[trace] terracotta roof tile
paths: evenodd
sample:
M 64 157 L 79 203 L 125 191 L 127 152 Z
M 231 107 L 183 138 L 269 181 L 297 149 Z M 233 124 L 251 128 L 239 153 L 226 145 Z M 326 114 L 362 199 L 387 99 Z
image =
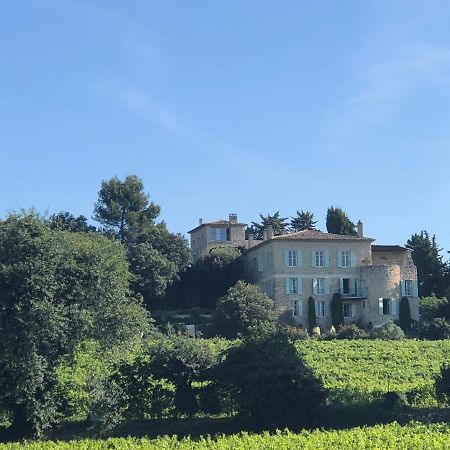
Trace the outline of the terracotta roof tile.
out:
M 271 239 L 278 240 L 370 240 L 370 238 L 365 237 L 361 238 L 357 236 L 342 235 L 338 234 L 327 233 L 317 230 L 304 230 L 302 231 L 275 236 Z

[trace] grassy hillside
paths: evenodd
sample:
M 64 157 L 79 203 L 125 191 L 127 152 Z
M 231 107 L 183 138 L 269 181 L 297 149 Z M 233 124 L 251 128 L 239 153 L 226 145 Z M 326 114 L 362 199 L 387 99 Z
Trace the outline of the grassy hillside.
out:
M 297 341 L 297 348 L 317 375 L 324 381 L 325 386 L 332 390 L 334 397 L 342 401 L 348 401 L 374 398 L 388 391 L 394 391 L 405 394 L 410 403 L 419 406 L 431 406 L 436 403 L 434 395 L 434 377 L 443 362 L 450 362 L 450 341 L 419 341 L 415 340 L 393 341 L 369 340 L 344 340 L 324 341 L 308 340 L 306 341 Z

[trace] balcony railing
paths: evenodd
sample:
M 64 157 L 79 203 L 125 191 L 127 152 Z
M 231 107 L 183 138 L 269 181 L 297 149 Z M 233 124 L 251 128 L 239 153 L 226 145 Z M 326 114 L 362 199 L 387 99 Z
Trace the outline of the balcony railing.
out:
M 368 297 L 368 288 L 366 287 L 360 287 L 351 289 L 344 290 L 346 289 L 340 289 L 339 291 L 342 297 L 343 298 L 347 298 L 347 299 L 351 298 L 360 299 L 364 299 Z

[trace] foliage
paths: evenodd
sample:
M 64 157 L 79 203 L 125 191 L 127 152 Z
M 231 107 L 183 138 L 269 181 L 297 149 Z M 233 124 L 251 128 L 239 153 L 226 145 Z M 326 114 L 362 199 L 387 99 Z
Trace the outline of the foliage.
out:
M 255 450 L 278 449 L 328 450 L 343 449 L 375 450 L 380 449 L 444 449 L 449 447 L 450 441 L 450 424 L 431 424 L 411 423 L 403 426 L 396 423 L 339 430 L 303 430 L 299 433 L 294 433 L 288 430 L 280 431 L 273 433 L 266 432 L 259 434 L 245 432 L 233 435 L 205 436 L 198 439 L 193 437 L 179 438 L 175 436 L 165 436 L 154 439 L 142 438 L 111 438 L 104 440 L 90 440 L 86 439 L 66 442 L 62 441 L 54 442 L 31 442 L 7 444 L 0 444 L 0 450 L 105 450 L 109 449 L 124 450 L 158 450 L 162 449 L 173 450 L 221 450 L 250 449 Z
M 82 215 L 76 217 L 67 211 L 63 211 L 56 214 L 51 215 L 47 221 L 50 228 L 54 230 L 66 231 L 75 232 L 93 232 L 97 231 L 96 227 L 88 225 L 87 218 Z
M 268 214 L 267 216 L 260 215 L 261 223 L 256 222 L 252 222 L 249 232 L 253 234 L 254 238 L 261 240 L 263 239 L 263 232 L 270 224 L 272 227 L 273 235 L 279 235 L 286 231 L 288 226 L 289 225 L 285 222 L 289 219 L 281 217 L 279 211 L 277 211 L 272 215 Z
M 221 335 L 228 338 L 235 338 L 239 336 L 260 335 L 272 331 L 274 327 L 275 318 L 274 303 L 271 299 L 256 286 L 246 283 L 242 281 L 238 281 L 234 286 L 229 289 L 227 294 L 219 299 L 214 317 L 215 330 Z
M 449 339 L 450 337 L 450 323 L 446 322 L 444 318 L 434 318 L 430 323 L 425 323 L 420 331 L 420 337 L 426 339 L 434 340 Z
M 147 313 L 136 301 L 128 297 L 128 283 L 129 275 L 124 250 L 120 244 L 111 241 L 96 233 L 74 233 L 63 231 L 51 230 L 44 221 L 32 214 L 22 216 L 12 215 L 0 223 L 0 317 L 2 339 L 0 341 L 0 390 L 4 406 L 13 413 L 13 425 L 22 431 L 40 434 L 58 419 L 58 414 L 55 388 L 56 382 L 55 366 L 62 355 L 70 353 L 78 342 L 87 339 L 95 339 L 106 348 L 135 340 L 150 328 Z
M 440 253 L 441 249 L 438 247 L 435 236 L 431 237 L 427 231 L 423 230 L 420 234 L 414 233 L 407 242 L 406 247 L 412 249 L 412 259 L 417 268 L 419 284 L 419 297 L 428 296 L 436 296 L 440 297 L 444 296 L 447 285 L 446 278 L 448 267 L 443 261 Z
M 242 415 L 247 416 L 260 425 L 285 425 L 290 423 L 302 424 L 313 421 L 326 400 L 326 394 L 319 379 L 314 377 L 310 369 L 306 366 L 294 347 L 285 334 L 278 332 L 244 340 L 240 345 L 230 348 L 227 353 L 225 361 L 217 366 L 216 371 L 218 382 L 226 387 L 234 401 L 238 411 Z
M 133 236 L 137 230 L 153 225 L 156 218 L 159 214 L 161 208 L 153 202 L 149 203 L 148 195 L 143 192 L 144 188 L 142 180 L 138 177 L 134 175 L 127 176 L 123 182 L 116 177 L 114 177 L 108 181 L 102 181 L 101 188 L 98 195 L 98 200 L 95 206 L 94 213 L 94 219 L 109 229 L 113 230 L 122 242 L 126 242 L 133 240 Z
M 330 206 L 327 211 L 326 221 L 326 225 L 328 233 L 331 233 L 344 235 L 357 236 L 357 233 L 355 229 L 355 224 L 350 220 L 345 212 L 341 208 Z
M 317 327 L 316 313 L 315 306 L 315 300 L 311 295 L 308 299 L 308 322 L 310 333 L 312 333 L 312 330 L 316 327 Z
M 242 254 L 240 249 L 228 246 L 217 246 L 212 248 L 202 257 L 180 274 L 180 279 L 169 288 L 164 300 L 164 304 L 173 308 L 202 307 L 215 307 L 219 298 L 227 293 L 230 288 L 243 278 L 243 263 Z
M 388 391 L 394 391 L 407 396 L 409 402 L 418 406 L 431 406 L 436 404 L 436 399 L 434 391 L 434 378 L 439 372 L 441 365 L 450 360 L 450 341 L 393 340 L 389 341 L 377 340 L 336 340 L 326 341 L 312 339 L 305 341 L 299 341 L 295 344 L 298 351 L 317 377 L 323 380 L 324 385 L 331 393 L 331 397 L 336 401 L 346 403 L 369 400 L 379 398 Z
M 297 209 L 296 216 L 291 218 L 290 227 L 292 231 L 296 232 L 306 230 L 315 230 L 316 228 L 317 221 L 314 220 L 314 216 L 312 212 L 306 211 L 301 210 L 300 213 Z
M 377 327 L 370 331 L 370 338 L 374 339 L 391 340 L 399 340 L 404 339 L 405 335 L 401 327 L 390 321 L 385 324 L 379 327 Z
M 448 405 L 450 405 L 450 366 L 447 361 L 447 363 L 443 364 L 440 369 L 440 373 L 436 376 L 435 385 L 436 394 L 438 399 L 444 402 Z
M 443 317 L 450 319 L 450 302 L 444 297 L 440 298 L 432 296 L 430 297 L 423 297 L 419 299 L 419 310 L 421 319 L 425 321 L 430 321 L 436 318 Z
M 411 316 L 409 300 L 407 297 L 402 297 L 399 308 L 399 321 L 401 329 L 406 333 L 410 333 L 412 324 Z
M 294 341 L 297 340 L 302 340 L 309 339 L 309 334 L 302 328 L 296 326 L 292 326 L 288 325 L 282 328 L 282 330 L 289 338 L 290 339 Z
M 343 325 L 344 323 L 343 302 L 340 293 L 335 292 L 337 293 L 334 293 L 331 302 L 331 308 L 332 324 L 335 328 L 336 329 Z
M 365 331 L 354 324 L 350 324 L 348 325 L 343 325 L 339 327 L 336 334 L 336 338 L 339 339 L 362 339 L 367 338 L 367 334 Z

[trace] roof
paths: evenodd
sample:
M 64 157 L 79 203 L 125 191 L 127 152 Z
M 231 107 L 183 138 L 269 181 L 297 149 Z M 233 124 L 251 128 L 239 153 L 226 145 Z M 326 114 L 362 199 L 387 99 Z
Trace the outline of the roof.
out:
M 401 251 L 405 251 L 409 250 L 406 247 L 398 245 L 372 245 L 372 252 L 384 252 Z
M 200 229 L 203 227 L 210 226 L 236 226 L 240 226 L 244 227 L 248 225 L 245 223 L 232 223 L 228 220 L 216 220 L 218 221 L 214 221 L 201 224 L 189 231 L 187 233 L 191 233 Z
M 374 239 L 366 237 L 362 237 L 327 233 L 317 230 L 304 230 L 302 231 L 274 236 L 270 239 L 262 241 L 257 245 L 249 249 L 249 251 L 262 245 L 268 242 L 279 241 L 301 241 L 305 240 L 324 241 L 368 241 L 373 242 Z

